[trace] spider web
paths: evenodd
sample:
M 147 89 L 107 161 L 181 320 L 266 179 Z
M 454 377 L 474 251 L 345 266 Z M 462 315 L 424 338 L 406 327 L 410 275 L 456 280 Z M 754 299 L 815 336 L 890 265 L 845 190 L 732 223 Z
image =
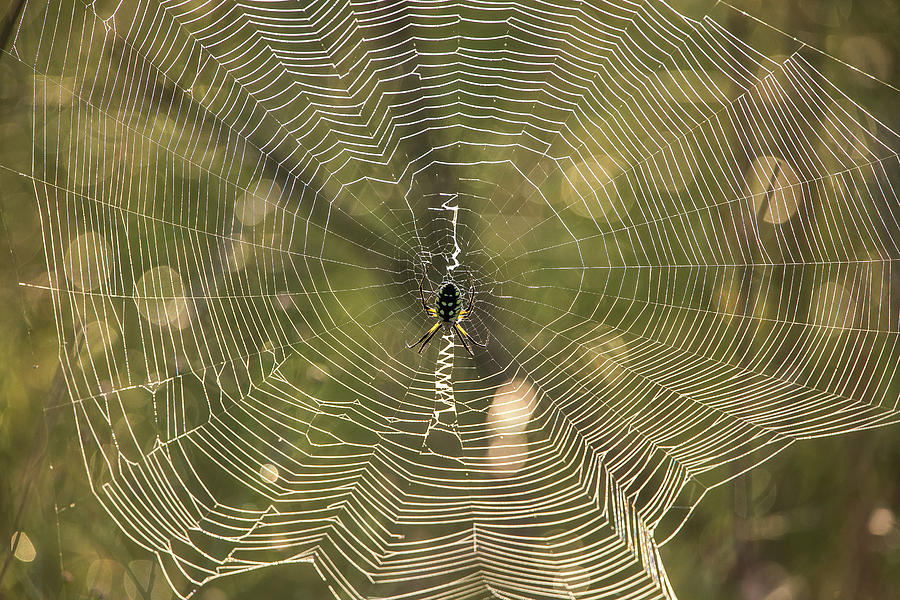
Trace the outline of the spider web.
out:
M 185 598 L 216 577 L 285 562 L 311 562 L 340 598 L 673 598 L 657 548 L 675 533 L 706 492 L 797 441 L 897 422 L 900 309 L 897 292 L 897 135 L 823 76 L 809 47 L 775 60 L 752 49 L 711 18 L 689 19 L 658 0 L 556 3 L 462 0 L 455 2 L 114 2 L 27 4 L 21 22 L 41 32 L 31 40 L 17 35 L 10 53 L 36 73 L 34 177 L 69 395 L 88 475 L 98 500 L 130 539 L 157 555 L 173 588 Z M 467 329 L 490 346 L 470 357 L 447 335 L 420 355 L 403 347 L 431 325 L 417 298 L 423 272 L 430 290 L 449 279 L 477 294 Z

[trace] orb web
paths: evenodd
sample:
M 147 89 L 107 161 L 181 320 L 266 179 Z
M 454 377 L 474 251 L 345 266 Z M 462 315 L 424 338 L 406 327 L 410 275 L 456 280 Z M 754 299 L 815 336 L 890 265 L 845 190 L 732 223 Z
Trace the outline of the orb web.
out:
M 659 552 L 707 491 L 797 441 L 897 422 L 898 303 L 897 134 L 828 81 L 804 45 L 776 60 L 757 52 L 711 18 L 690 19 L 658 0 L 578 2 L 260 2 L 113 2 L 28 4 L 22 21 L 41 35 L 14 38 L 11 55 L 35 70 L 34 173 L 71 407 L 92 490 L 123 533 L 157 556 L 173 589 L 187 598 L 212 578 L 285 562 L 312 563 L 339 598 L 674 598 Z M 430 292 L 446 280 L 476 294 L 467 329 L 489 346 L 470 357 L 446 334 L 420 355 L 404 347 L 431 325 L 418 300 L 422 275 Z

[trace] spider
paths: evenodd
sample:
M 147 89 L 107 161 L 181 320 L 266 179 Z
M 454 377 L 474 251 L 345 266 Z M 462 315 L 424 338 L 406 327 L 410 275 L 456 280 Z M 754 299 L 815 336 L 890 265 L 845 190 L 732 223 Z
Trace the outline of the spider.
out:
M 461 294 L 459 289 L 453 282 L 447 282 L 443 284 L 437 294 L 437 308 L 429 307 L 425 297 L 423 289 L 427 275 L 426 271 L 419 285 L 420 297 L 424 311 L 430 317 L 436 317 L 440 318 L 415 344 L 406 344 L 409 349 L 421 344 L 418 352 L 421 353 L 442 325 L 448 329 L 452 329 L 470 355 L 475 356 L 467 341 L 471 341 L 474 345 L 484 348 L 488 343 L 480 343 L 473 339 L 458 323 L 473 312 L 475 291 L 474 285 L 470 278 L 470 292 L 467 308 L 462 308 Z M 429 301 L 434 293 L 429 294 Z

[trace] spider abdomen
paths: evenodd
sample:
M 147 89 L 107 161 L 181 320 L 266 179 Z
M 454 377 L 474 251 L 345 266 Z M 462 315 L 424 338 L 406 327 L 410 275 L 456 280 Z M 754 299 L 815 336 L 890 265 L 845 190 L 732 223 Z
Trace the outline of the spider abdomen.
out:
M 474 356 L 470 343 L 483 348 L 487 347 L 486 343 L 482 344 L 473 339 L 467 331 L 459 324 L 460 320 L 468 318 L 472 312 L 475 304 L 475 289 L 471 279 L 468 303 L 465 309 L 462 308 L 462 300 L 459 288 L 451 282 L 443 283 L 437 293 L 437 297 L 434 306 L 430 306 L 424 292 L 424 285 L 427 277 L 424 273 L 419 284 L 419 295 L 423 309 L 429 317 L 440 317 L 438 321 L 434 323 L 421 337 L 415 344 L 407 344 L 407 348 L 414 348 L 418 346 L 420 354 L 436 334 L 440 331 L 442 326 L 447 336 L 454 334 L 470 355 Z M 429 299 L 433 296 L 429 295 Z
M 459 315 L 461 308 L 461 298 L 459 290 L 453 283 L 445 283 L 438 292 L 435 309 L 439 318 L 446 322 L 453 322 Z

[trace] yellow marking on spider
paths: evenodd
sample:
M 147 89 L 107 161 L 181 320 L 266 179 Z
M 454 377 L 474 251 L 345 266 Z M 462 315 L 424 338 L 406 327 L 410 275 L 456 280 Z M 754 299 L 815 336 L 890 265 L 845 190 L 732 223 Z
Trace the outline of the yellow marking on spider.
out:
M 457 321 L 456 326 L 460 331 L 460 332 L 468 338 L 471 339 L 471 335 L 464 329 Z

